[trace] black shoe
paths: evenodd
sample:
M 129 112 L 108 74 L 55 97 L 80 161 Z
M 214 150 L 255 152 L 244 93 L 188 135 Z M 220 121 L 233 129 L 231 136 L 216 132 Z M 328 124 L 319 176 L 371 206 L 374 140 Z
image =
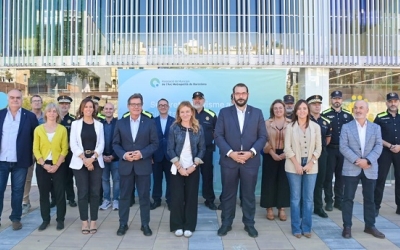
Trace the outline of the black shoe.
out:
M 258 237 L 258 231 L 253 227 L 255 226 L 245 226 L 244 229 L 248 234 L 249 236 L 254 238 Z
M 326 211 L 333 211 L 333 207 L 332 203 L 326 203 L 325 208 Z
M 59 231 L 64 229 L 64 222 L 62 221 L 58 221 L 57 223 L 56 230 L 58 230 Z
M 149 227 L 148 225 L 144 225 L 146 226 L 141 226 L 141 231 L 143 231 L 143 234 L 146 236 L 150 236 L 152 235 L 152 231 Z
M 232 227 L 230 226 L 226 226 L 222 225 L 218 230 L 217 234 L 219 235 L 217 236 L 223 236 L 227 235 L 228 232 L 232 230 Z
M 49 222 L 47 221 L 43 221 L 41 225 L 39 226 L 38 231 L 42 231 L 46 229 L 49 224 Z
M 365 228 L 364 232 L 372 235 L 377 238 L 384 239 L 385 237 L 385 235 L 379 231 L 374 227 L 365 227 Z
M 400 216 L 400 206 L 397 206 L 396 213 L 397 214 L 399 214 Z
M 349 227 L 344 227 L 343 231 L 342 232 L 342 237 L 346 238 L 347 239 L 351 238 L 352 237 L 351 232 L 351 228 Z
M 379 209 L 375 209 L 375 217 L 378 217 L 379 213 Z
M 55 200 L 52 200 L 50 204 L 50 208 L 52 208 L 56 206 L 56 204 Z
M 73 200 L 69 200 L 68 204 L 69 204 L 70 207 L 76 207 L 77 205 L 77 203 Z
M 211 210 L 217 210 L 217 206 L 213 203 L 215 202 L 206 202 L 208 201 L 204 202 L 205 206 L 209 208 Z
M 335 202 L 334 205 L 334 207 L 341 211 L 342 211 L 342 206 L 341 202 Z
M 150 210 L 152 210 L 156 209 L 156 208 L 161 206 L 161 201 L 156 201 L 150 204 Z
M 132 207 L 135 203 L 135 197 L 132 197 L 130 201 L 130 207 Z
M 118 236 L 122 236 L 125 235 L 127 230 L 128 230 L 128 226 L 126 225 L 120 225 L 119 229 L 117 230 L 117 234 Z
M 314 214 L 315 214 L 323 218 L 328 218 L 328 215 L 326 213 L 323 209 L 314 209 Z

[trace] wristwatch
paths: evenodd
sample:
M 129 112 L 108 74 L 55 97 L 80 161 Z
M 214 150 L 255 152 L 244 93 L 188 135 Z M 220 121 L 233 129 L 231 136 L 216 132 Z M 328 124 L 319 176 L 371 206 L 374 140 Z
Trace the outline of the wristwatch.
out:
M 313 164 L 316 164 L 317 160 L 314 159 L 313 162 Z

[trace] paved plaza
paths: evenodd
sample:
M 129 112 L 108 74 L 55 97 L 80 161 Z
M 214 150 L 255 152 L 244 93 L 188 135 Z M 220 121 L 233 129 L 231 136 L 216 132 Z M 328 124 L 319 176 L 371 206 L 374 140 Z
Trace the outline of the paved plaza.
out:
M 298 239 L 291 235 L 290 228 L 290 210 L 287 208 L 288 221 L 282 222 L 277 219 L 270 221 L 265 218 L 266 211 L 257 205 L 256 220 L 256 228 L 259 232 L 259 238 L 250 238 L 243 229 L 240 206 L 237 205 L 236 218 L 233 225 L 233 230 L 224 237 L 217 236 L 217 230 L 220 224 L 220 211 L 212 211 L 204 206 L 203 200 L 199 198 L 199 209 L 198 222 L 196 230 L 191 238 L 177 237 L 169 231 L 169 212 L 165 204 L 151 212 L 151 219 L 150 226 L 153 232 L 152 237 L 145 237 L 140 230 L 140 214 L 138 202 L 130 209 L 130 216 L 129 229 L 123 238 L 116 235 L 119 224 L 118 212 L 110 209 L 103 211 L 99 211 L 98 232 L 93 235 L 84 235 L 80 233 L 81 223 L 77 206 L 73 208 L 68 206 L 64 230 L 56 231 L 55 210 L 52 210 L 52 220 L 49 227 L 44 231 L 38 232 L 37 228 L 42 223 L 39 208 L 39 196 L 37 188 L 32 186 L 31 197 L 32 210 L 22 218 L 23 230 L 13 231 L 8 217 L 10 213 L 10 186 L 6 190 L 4 209 L 1 220 L 0 235 L 0 249 L 26 250 L 35 249 L 58 249 L 62 250 L 71 249 L 134 249 L 143 250 L 147 249 L 200 250 L 209 250 L 230 249 L 234 250 L 257 249 L 314 249 L 318 250 L 329 249 L 400 249 L 400 215 L 395 215 L 394 187 L 390 186 L 385 189 L 384 201 L 376 225 L 378 229 L 385 233 L 386 239 L 378 239 L 363 232 L 364 226 L 363 220 L 361 186 L 358 188 L 354 210 L 352 234 L 353 239 L 345 239 L 341 237 L 342 223 L 341 212 L 335 208 L 333 212 L 328 212 L 329 218 L 325 219 L 313 215 L 313 234 L 311 240 L 304 237 Z

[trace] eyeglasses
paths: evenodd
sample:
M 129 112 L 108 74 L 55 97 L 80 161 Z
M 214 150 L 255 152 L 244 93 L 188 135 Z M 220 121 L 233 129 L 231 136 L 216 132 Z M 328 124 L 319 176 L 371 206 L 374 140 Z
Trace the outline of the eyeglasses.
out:
M 160 108 L 165 107 L 169 107 L 169 105 L 167 104 L 159 104 L 158 107 Z
M 41 102 L 43 101 L 39 100 L 32 100 L 32 103 L 36 102 L 34 103 Z
M 143 105 L 140 103 L 129 103 L 129 106 L 137 108 L 137 107 L 141 107 Z

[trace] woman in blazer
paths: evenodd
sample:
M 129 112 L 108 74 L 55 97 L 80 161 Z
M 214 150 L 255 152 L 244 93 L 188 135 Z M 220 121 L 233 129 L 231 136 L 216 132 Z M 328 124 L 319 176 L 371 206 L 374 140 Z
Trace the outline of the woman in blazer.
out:
M 268 136 L 268 140 L 264 148 L 264 152 L 262 170 L 261 195 L 260 200 L 260 206 L 267 209 L 267 213 L 266 218 L 269 220 L 274 220 L 273 206 L 278 208 L 278 216 L 281 221 L 286 221 L 287 217 L 284 208 L 290 206 L 290 194 L 288 180 L 285 171 L 285 155 L 283 151 L 286 127 L 291 122 L 286 117 L 285 105 L 282 100 L 278 99 L 271 104 L 270 110 L 271 118 L 265 121 Z
M 306 100 L 299 100 L 296 104 L 294 108 L 293 120 L 286 128 L 284 151 L 286 156 L 285 169 L 288 178 L 290 189 L 291 221 L 292 234 L 299 239 L 303 235 L 309 239 L 311 236 L 313 199 L 313 195 L 318 169 L 318 159 L 322 150 L 321 141 L 321 129 L 317 123 L 310 121 L 310 115 L 308 106 Z
M 82 233 L 86 234 L 90 233 L 93 234 L 97 232 L 97 228 L 96 221 L 98 217 L 98 212 L 100 197 L 100 192 L 102 181 L 102 173 L 104 166 L 102 155 L 104 148 L 104 135 L 102 123 L 96 120 L 95 104 L 91 99 L 85 98 L 81 103 L 76 116 L 77 120 L 71 123 L 70 146 L 73 155 L 71 160 L 70 167 L 74 173 L 78 194 L 78 203 L 80 218 L 82 221 Z M 90 228 L 89 223 L 88 209 L 90 199 Z
M 171 198 L 170 206 L 171 210 L 170 215 L 170 230 L 175 232 L 175 236 L 180 236 L 191 237 L 197 223 L 198 192 L 199 186 L 199 175 L 198 165 L 203 163 L 202 158 L 205 153 L 205 141 L 203 129 L 199 123 L 195 118 L 195 110 L 188 101 L 184 101 L 178 106 L 176 114 L 176 121 L 170 128 L 167 148 L 167 152 L 172 162 L 170 182 Z
M 37 230 L 42 231 L 46 229 L 50 222 L 50 208 L 49 193 L 53 187 L 57 211 L 57 230 L 62 230 L 64 227 L 64 222 L 66 211 L 65 188 L 65 182 L 64 180 L 67 166 L 63 164 L 65 158 L 68 152 L 68 137 L 66 128 L 58 123 L 61 121 L 59 111 L 55 103 L 49 103 L 44 110 L 44 124 L 37 127 L 34 131 L 34 139 L 33 152 L 37 162 L 36 173 L 37 182 L 40 196 L 40 206 L 41 216 L 43 221 Z

